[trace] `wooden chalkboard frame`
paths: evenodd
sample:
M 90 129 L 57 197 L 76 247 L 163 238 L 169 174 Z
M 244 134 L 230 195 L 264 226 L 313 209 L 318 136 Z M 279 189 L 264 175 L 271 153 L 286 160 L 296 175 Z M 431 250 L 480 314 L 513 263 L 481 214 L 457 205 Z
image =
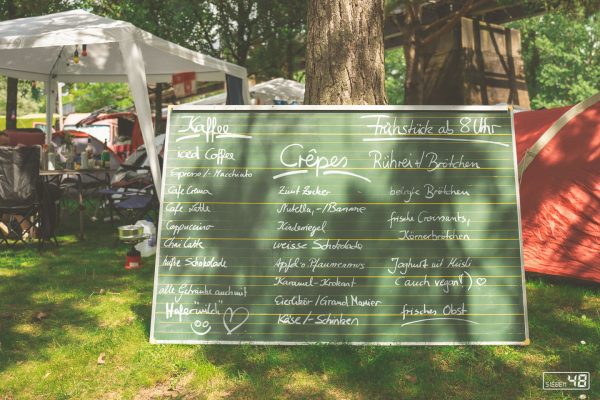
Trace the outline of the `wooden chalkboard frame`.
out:
M 259 106 L 203 106 L 182 104 L 184 105 L 169 105 L 166 128 L 167 136 L 165 140 L 165 154 L 168 154 L 169 142 L 168 138 L 171 122 L 171 112 L 176 111 L 218 111 L 222 112 L 287 111 L 299 112 L 316 111 L 379 111 L 383 112 L 412 111 L 461 111 L 476 112 L 495 111 L 493 112 L 505 111 L 510 114 L 511 124 L 514 181 L 517 205 L 517 213 L 522 294 L 525 341 L 458 341 L 438 342 L 416 341 L 363 342 L 359 341 L 338 342 L 317 341 L 268 341 L 176 340 L 165 340 L 155 339 L 154 332 L 159 274 L 161 233 L 160 226 L 157 235 L 157 248 L 153 288 L 152 309 L 149 341 L 153 344 L 219 344 L 240 345 L 244 344 L 261 345 L 312 345 L 316 344 L 339 345 L 370 345 L 374 346 L 407 345 L 414 346 L 473 345 L 506 345 L 525 346 L 530 344 L 523 249 L 523 243 L 520 194 L 514 124 L 514 111 L 512 105 L 474 106 L 455 106 L 431 105 L 415 106 L 351 105 L 346 106 L 332 105 L 324 105 L 314 106 L 308 105 L 274 106 L 267 105 Z M 163 196 L 165 192 L 167 160 L 163 164 L 159 218 L 159 222 L 163 217 Z

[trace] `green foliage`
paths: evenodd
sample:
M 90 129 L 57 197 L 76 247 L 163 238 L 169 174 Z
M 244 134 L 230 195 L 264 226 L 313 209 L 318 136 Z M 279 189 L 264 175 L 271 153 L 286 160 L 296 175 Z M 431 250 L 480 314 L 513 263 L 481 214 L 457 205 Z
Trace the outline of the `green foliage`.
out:
M 521 3 L 525 8 L 533 11 L 542 9 L 548 12 L 561 12 L 571 16 L 581 16 L 585 15 L 588 16 L 598 11 L 600 4 L 599 0 L 499 0 L 500 3 L 505 3 L 509 4 L 514 3 Z
M 30 81 L 19 81 L 17 99 L 17 115 L 24 115 L 32 113 L 44 112 L 44 104 L 42 96 L 37 100 L 32 97 L 31 90 L 32 90 Z M 4 115 L 6 108 L 6 101 L 7 81 L 6 77 L 0 75 L 0 115 Z
M 300 58 L 305 56 L 305 21 L 307 10 L 307 0 L 290 0 L 283 2 L 274 2 L 270 0 L 244 0 L 236 2 L 218 0 L 213 2 L 217 26 L 216 31 L 218 35 L 223 55 L 232 61 L 248 68 L 249 74 L 254 75 L 260 80 L 265 80 L 281 76 L 291 78 L 300 67 Z
M 600 91 L 600 13 L 586 17 L 576 18 L 572 14 L 558 13 L 551 13 L 540 17 L 536 17 L 512 23 L 510 26 L 520 30 L 522 37 L 522 54 L 526 67 L 526 75 L 531 102 L 531 107 L 535 109 L 544 107 L 548 108 L 572 104 L 583 100 Z
M 79 5 L 99 15 L 126 21 L 161 38 L 194 50 L 214 55 L 212 45 L 216 37 L 211 33 L 214 29 L 214 24 L 209 3 L 192 0 L 131 0 L 118 2 L 111 0 L 79 0 Z
M 127 109 L 133 106 L 132 96 L 128 85 L 124 83 L 78 83 L 69 87 L 69 95 L 64 98 L 64 103 L 73 103 L 76 112 L 90 112 L 107 106 L 118 110 Z
M 0 0 L 0 20 L 4 20 L 25 17 L 35 16 L 64 11 L 71 8 L 78 3 L 77 1 L 69 0 Z
M 291 77 L 300 67 L 300 59 L 304 54 L 304 35 L 307 6 L 306 0 L 290 0 L 283 2 L 274 2 L 270 0 L 241 0 L 237 1 L 215 0 L 201 2 L 193 0 L 131 0 L 123 2 L 117 2 L 109 0 L 79 0 L 80 4 L 100 15 L 127 21 L 160 37 L 191 49 L 247 67 L 250 75 L 254 75 L 260 80 L 282 76 Z
M 393 105 L 400 105 L 404 104 L 404 83 L 406 72 L 406 66 L 403 49 L 398 47 L 397 49 L 387 50 L 385 53 L 385 87 L 388 104 Z

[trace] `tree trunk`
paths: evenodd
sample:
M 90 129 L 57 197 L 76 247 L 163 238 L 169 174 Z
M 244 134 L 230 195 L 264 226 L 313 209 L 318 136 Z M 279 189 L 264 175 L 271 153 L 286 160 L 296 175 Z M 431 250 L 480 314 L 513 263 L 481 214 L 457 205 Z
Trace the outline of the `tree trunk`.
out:
M 420 51 L 421 43 L 420 39 L 421 19 L 421 14 L 422 10 L 420 6 L 408 3 L 406 5 L 407 14 L 405 23 L 407 27 L 406 34 L 407 38 L 404 47 L 404 51 L 406 67 L 406 75 L 404 84 L 405 98 L 405 104 L 410 105 L 421 105 L 424 101 L 424 73 L 423 60 Z
M 384 0 L 309 0 L 306 69 L 306 83 L 305 104 L 385 104 L 387 101 L 384 88 L 384 50 L 383 35 L 384 13 Z
M 17 107 L 18 83 L 18 79 L 14 78 L 7 78 L 6 106 L 6 129 L 16 129 Z
M 419 53 L 419 46 L 416 41 L 415 34 L 412 34 L 404 47 L 404 51 L 406 66 L 406 75 L 404 84 L 405 100 L 405 105 L 421 105 L 424 101 L 424 87 L 423 83 L 424 75 L 422 58 Z

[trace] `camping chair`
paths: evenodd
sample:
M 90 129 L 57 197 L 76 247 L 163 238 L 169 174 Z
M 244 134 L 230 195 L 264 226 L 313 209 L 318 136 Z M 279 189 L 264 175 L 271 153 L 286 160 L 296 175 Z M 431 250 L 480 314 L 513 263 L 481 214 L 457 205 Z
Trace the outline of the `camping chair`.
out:
M 115 213 L 124 224 L 132 224 L 141 219 L 151 219 L 156 225 L 158 218 L 158 201 L 153 184 L 145 179 L 139 179 L 141 180 L 131 181 L 122 186 L 114 186 L 110 188 L 99 190 L 105 197 L 107 207 L 110 213 L 110 220 L 114 222 L 114 215 Z
M 0 215 L 3 222 L 0 231 L 1 243 L 15 245 L 19 243 L 29 243 L 36 236 L 39 240 L 40 249 L 44 242 L 53 238 L 58 245 L 54 232 L 57 222 L 50 209 L 55 203 L 44 204 L 44 200 L 49 200 L 50 195 L 43 197 L 44 193 L 50 192 L 43 184 L 40 178 L 40 146 L 30 147 L 0 147 Z
M 114 204 L 114 208 L 123 221 L 128 224 L 132 224 L 141 219 L 151 219 L 156 225 L 157 221 L 156 212 L 158 202 L 154 193 L 153 185 L 137 191 L 137 193 L 132 193 L 131 191 L 119 201 Z
M 158 201 L 152 185 L 141 189 L 127 188 L 114 188 L 104 189 L 99 191 L 106 196 L 107 205 L 109 209 L 111 222 L 115 222 L 115 213 L 123 224 L 132 224 L 141 219 L 148 219 L 157 224 L 158 208 Z

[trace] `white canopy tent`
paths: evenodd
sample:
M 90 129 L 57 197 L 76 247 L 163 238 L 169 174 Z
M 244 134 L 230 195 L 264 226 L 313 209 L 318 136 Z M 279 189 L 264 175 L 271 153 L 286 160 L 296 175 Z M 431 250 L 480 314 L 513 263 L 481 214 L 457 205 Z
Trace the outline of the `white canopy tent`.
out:
M 24 18 L 0 22 L 0 74 L 19 79 L 45 81 L 47 89 L 47 143 L 51 137 L 51 117 L 54 112 L 58 82 L 129 82 L 144 141 L 147 145 L 151 169 L 157 191 L 160 191 L 160 169 L 155 148 L 151 112 L 146 83 L 170 82 L 174 73 L 195 72 L 197 81 L 226 81 L 227 75 L 241 80 L 242 95 L 245 105 L 250 103 L 246 72 L 245 68 L 204 55 L 159 38 L 127 22 L 101 17 L 82 10 L 75 10 L 36 17 Z M 74 63 L 72 59 L 76 48 L 79 53 L 79 63 Z M 87 56 L 81 55 L 84 43 L 87 47 Z

